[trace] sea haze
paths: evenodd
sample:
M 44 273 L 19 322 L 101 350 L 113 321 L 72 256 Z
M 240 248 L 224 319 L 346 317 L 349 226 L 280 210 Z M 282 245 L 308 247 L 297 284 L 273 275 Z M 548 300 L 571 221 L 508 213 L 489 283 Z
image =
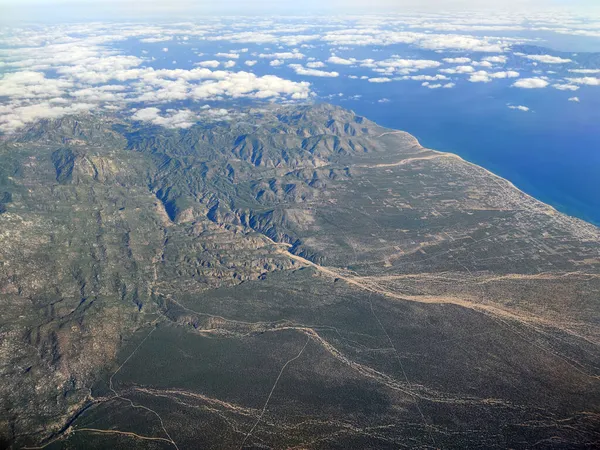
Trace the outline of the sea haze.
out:
M 0 128 L 7 134 L 39 118 L 54 117 L 74 112 L 66 106 L 76 101 L 84 105 L 78 111 L 114 111 L 131 116 L 140 109 L 157 108 L 136 116 L 166 127 L 188 126 L 201 108 L 223 118 L 227 109 L 252 102 L 328 102 L 348 108 L 387 127 L 409 131 L 426 147 L 453 152 L 510 180 L 519 188 L 568 214 L 600 225 L 600 69 L 600 53 L 600 28 L 587 18 L 569 16 L 569 29 L 544 16 L 490 18 L 454 15 L 446 17 L 421 15 L 357 18 L 207 19 L 184 23 L 64 25 L 39 26 L 22 29 L 27 39 L 20 38 L 16 30 L 6 30 L 1 39 L 4 78 L 0 80 L 0 96 L 4 99 L 0 117 Z M 46 87 L 24 94 L 24 85 L 9 78 L 19 78 L 19 72 L 43 74 Z M 252 73 L 257 80 L 244 87 L 245 79 L 228 78 L 229 87 L 212 90 L 208 85 L 238 72 Z M 59 54 L 59 58 L 40 63 L 36 54 Z M 199 77 L 189 75 L 200 67 L 210 74 Z M 184 120 L 162 120 L 183 111 Z

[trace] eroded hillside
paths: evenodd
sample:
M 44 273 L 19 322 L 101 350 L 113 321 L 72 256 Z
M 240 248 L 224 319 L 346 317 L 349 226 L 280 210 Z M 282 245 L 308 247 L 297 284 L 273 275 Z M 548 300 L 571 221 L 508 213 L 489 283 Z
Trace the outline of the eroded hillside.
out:
M 169 130 L 113 117 L 87 115 L 40 122 L 0 144 L 0 360 L 3 439 L 16 447 L 47 445 L 51 448 L 281 448 L 514 447 L 592 446 L 599 441 L 600 411 L 600 232 L 596 227 L 561 214 L 516 189 L 506 181 L 455 156 L 422 148 L 411 135 L 383 128 L 351 112 L 328 105 L 311 106 L 274 106 L 238 111 L 231 121 L 211 121 L 183 130 Z

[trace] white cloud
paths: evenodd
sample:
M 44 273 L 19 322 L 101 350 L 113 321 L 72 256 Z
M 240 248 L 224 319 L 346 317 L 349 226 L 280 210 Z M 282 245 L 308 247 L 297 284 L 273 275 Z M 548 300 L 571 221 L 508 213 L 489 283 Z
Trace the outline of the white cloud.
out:
M 103 85 L 105 86 L 94 87 L 90 87 L 73 91 L 69 93 L 70 96 L 76 98 L 78 101 L 99 103 L 102 102 L 125 102 L 126 93 L 118 91 L 123 91 L 127 89 L 127 86 L 115 85 Z
M 489 75 L 493 78 L 516 78 L 520 76 L 520 72 L 512 71 L 508 70 L 510 71 L 505 71 L 492 73 Z
M 447 63 L 454 64 L 466 64 L 471 62 L 472 61 L 470 58 L 466 57 L 458 57 L 454 58 L 444 58 L 443 61 Z
M 524 78 L 515 82 L 512 86 L 519 88 L 531 89 L 540 88 L 544 88 L 548 86 L 549 82 L 541 78 Z
M 127 23 L 91 23 L 82 25 L 41 26 L 37 28 L 23 28 L 13 35 L 4 33 L 0 35 L 0 94 L 2 98 L 0 105 L 0 131 L 11 131 L 40 118 L 51 118 L 93 110 L 124 109 L 128 103 L 147 102 L 149 108 L 158 103 L 199 99 L 222 100 L 227 97 L 245 97 L 259 99 L 306 99 L 311 94 L 309 82 L 300 83 L 269 75 L 260 77 L 244 72 L 234 73 L 224 70 L 214 70 L 222 64 L 227 68 L 233 66 L 239 53 L 247 53 L 242 49 L 220 54 L 232 58 L 227 62 L 211 61 L 199 61 L 194 69 L 156 69 L 144 65 L 156 59 L 121 54 L 120 46 L 112 43 L 135 38 L 147 43 L 174 41 L 180 43 L 187 38 L 202 37 L 219 32 L 220 25 L 186 23 L 150 26 Z M 152 119 L 158 123 L 182 124 L 186 122 L 185 112 L 178 113 L 167 110 Z M 282 58 L 292 57 L 297 58 L 304 57 L 296 50 L 281 53 Z M 305 41 L 313 38 L 296 36 L 292 39 L 282 38 L 279 42 Z
M 96 105 L 92 103 L 74 103 L 67 106 L 56 106 L 51 104 L 51 102 L 43 102 L 24 106 L 0 105 L 0 130 L 6 132 L 10 132 L 22 127 L 27 124 L 42 119 L 51 119 L 58 118 L 73 114 L 78 114 L 92 110 Z
M 219 41 L 227 41 L 237 43 L 273 44 L 278 44 L 291 46 L 295 46 L 305 42 L 319 39 L 320 35 L 316 34 L 306 35 L 278 35 L 270 32 L 258 31 L 244 31 L 237 33 L 221 34 L 217 36 L 213 36 L 207 37 L 208 40 Z M 292 30 L 291 25 L 287 29 L 283 30 L 288 32 Z
M 526 112 L 530 111 L 530 108 L 526 107 L 527 106 L 517 105 L 519 106 L 508 105 L 508 107 L 509 109 L 518 110 Z
M 395 56 L 394 57 L 381 61 L 375 61 L 371 59 L 363 60 L 360 65 L 363 67 L 378 68 L 391 72 L 395 71 L 401 73 L 405 70 L 409 71 L 436 68 L 442 64 L 437 61 L 429 60 L 405 59 Z
M 216 53 L 215 55 L 216 57 L 232 59 L 237 59 L 240 57 L 239 53 L 236 53 L 230 52 L 228 53 Z
M 575 73 L 586 74 L 595 74 L 600 73 L 600 69 L 569 69 L 569 72 Z
M 326 64 L 322 63 L 324 62 L 317 61 L 307 62 L 306 66 L 310 68 L 321 68 L 326 67 Z
M 165 47 L 163 48 L 162 49 L 163 52 L 168 52 L 169 50 L 169 48 L 167 47 Z
M 231 68 L 235 66 L 236 65 L 236 61 L 230 60 L 223 63 L 224 68 Z
M 170 41 L 173 39 L 173 36 L 160 36 L 156 37 L 144 38 L 140 39 L 140 42 L 147 43 L 154 43 Z
M 193 64 L 202 67 L 215 68 L 219 67 L 220 63 L 219 61 L 214 60 L 210 60 L 208 61 L 204 61 Z
M 505 64 L 507 61 L 507 60 L 506 56 L 488 56 L 490 57 L 485 57 L 481 60 L 488 62 L 501 64 Z
M 568 99 L 568 101 L 572 102 L 576 102 L 579 103 L 580 101 L 579 97 L 572 97 Z
M 548 64 L 562 64 L 572 62 L 572 59 L 566 59 L 549 55 L 522 55 L 526 58 L 534 61 L 543 63 Z
M 590 77 L 584 77 L 582 78 L 567 78 L 568 81 L 572 83 L 583 85 L 596 86 L 600 86 L 600 78 Z
M 168 110 L 166 115 L 161 115 L 161 109 L 154 107 L 149 107 L 138 110 L 132 115 L 132 119 L 139 121 L 150 122 L 150 123 L 168 128 L 188 128 L 194 125 L 196 117 L 192 111 L 186 109 L 180 110 Z
M 259 31 L 244 31 L 244 32 L 224 34 L 223 35 L 213 36 L 208 37 L 207 39 L 213 41 L 227 41 L 237 43 L 247 43 L 266 44 L 277 43 L 278 39 L 275 35 Z
M 191 93 L 191 97 L 195 99 L 212 99 L 227 96 L 235 98 L 246 97 L 261 99 L 268 98 L 276 98 L 282 96 L 288 96 L 293 99 L 307 99 L 310 93 L 310 83 L 306 82 L 295 82 L 272 75 L 267 75 L 259 77 L 252 73 L 244 72 L 239 72 L 231 73 L 229 72 L 219 80 L 202 84 L 192 89 Z
M 368 78 L 368 81 L 372 83 L 385 83 L 393 81 L 389 78 L 385 77 L 376 77 L 374 78 Z
M 59 97 L 65 94 L 67 89 L 73 87 L 73 82 L 62 79 L 46 78 L 43 73 L 31 71 L 20 71 L 22 72 L 6 73 L 0 80 L 0 97 L 4 97 L 26 99 L 41 99 L 55 97 Z
M 257 62 L 256 60 L 247 60 L 246 62 L 245 60 L 245 65 L 249 66 L 250 67 L 251 67 L 258 63 Z
M 228 110 L 223 108 L 217 109 L 212 109 L 208 108 L 203 114 L 204 115 L 212 116 L 214 118 L 229 118 L 229 114 Z
M 305 58 L 305 55 L 301 53 L 296 51 L 290 52 L 281 52 L 266 54 L 267 53 L 262 53 L 258 55 L 259 58 L 272 59 L 284 60 L 289 59 L 301 59 Z
M 41 72 L 25 71 L 7 74 L 0 78 L 0 95 L 11 99 L 0 106 L 0 130 L 12 131 L 31 121 L 48 117 L 52 118 L 97 108 L 124 108 L 127 103 L 135 102 L 162 103 L 190 99 L 221 99 L 225 97 L 246 97 L 260 99 L 272 98 L 307 99 L 310 93 L 310 84 L 305 82 L 299 83 L 270 75 L 258 77 L 250 73 L 242 72 L 212 71 L 208 68 L 182 69 L 160 69 L 146 68 L 124 69 L 118 67 L 111 71 L 109 66 L 101 73 L 86 71 L 84 67 L 72 66 L 72 70 L 67 71 L 59 78 L 47 79 Z M 178 120 L 184 116 L 178 115 L 161 119 L 165 123 L 186 122 Z M 121 85 L 117 84 L 93 86 L 113 79 L 130 83 Z M 77 77 L 76 84 L 71 77 Z
M 471 66 L 457 66 L 453 68 L 444 69 L 440 69 L 440 72 L 450 74 L 460 74 L 471 73 L 475 72 L 475 69 Z
M 448 77 L 444 75 L 440 74 L 435 74 L 437 75 L 420 75 L 404 76 L 398 79 L 404 80 L 425 81 L 427 81 L 448 80 Z
M 488 73 L 484 71 L 480 71 L 475 73 L 470 76 L 469 81 L 473 83 L 478 83 L 480 82 L 487 83 L 492 81 L 492 79 Z
M 270 66 L 277 67 L 275 66 L 280 66 L 284 64 L 284 62 L 285 61 L 276 59 L 269 62 Z
M 356 46 L 379 45 L 410 44 L 426 49 L 439 50 L 456 50 L 503 53 L 510 43 L 511 39 L 504 39 L 452 34 L 439 34 L 404 31 L 392 31 L 373 27 L 375 28 L 349 28 L 327 32 L 322 36 L 322 40 L 332 45 L 345 45 Z
M 387 103 L 391 102 L 391 100 L 387 98 L 382 98 L 378 100 L 378 103 Z
M 306 68 L 299 64 L 291 64 L 287 65 L 294 70 L 296 74 L 301 75 L 307 76 L 326 77 L 338 77 L 340 73 L 333 71 L 334 72 L 329 72 L 316 69 Z
M 555 84 L 552 86 L 556 89 L 566 91 L 577 91 L 579 88 L 579 86 L 571 84 Z
M 345 65 L 350 65 L 355 64 L 357 60 L 353 58 L 349 59 L 345 59 L 340 57 L 334 56 L 332 56 L 327 59 L 327 63 L 328 62 L 332 64 Z
M 497 79 L 516 78 L 520 76 L 519 72 L 513 71 L 506 71 L 491 73 L 484 71 L 479 71 L 471 75 L 469 79 L 470 82 L 482 82 L 487 83 L 492 81 L 492 79 Z

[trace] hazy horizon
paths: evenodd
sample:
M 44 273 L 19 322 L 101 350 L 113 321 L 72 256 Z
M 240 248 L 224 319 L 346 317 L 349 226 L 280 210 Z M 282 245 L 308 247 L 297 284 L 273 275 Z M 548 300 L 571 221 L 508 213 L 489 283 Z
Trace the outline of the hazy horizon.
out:
M 345 14 L 423 12 L 462 11 L 470 10 L 495 11 L 504 11 L 509 10 L 521 13 L 528 11 L 545 11 L 558 8 L 574 11 L 585 11 L 599 9 L 597 2 L 590 0 L 508 0 L 499 5 L 473 0 L 374 0 L 367 3 L 356 0 L 307 0 L 303 2 L 264 0 L 250 3 L 242 0 L 227 0 L 219 2 L 196 2 L 188 0 L 161 1 L 120 1 L 112 0 L 100 2 L 89 0 L 64 0 L 60 1 L 40 0 L 0 0 L 1 21 L 45 21 L 68 20 L 138 19 L 161 18 L 166 20 L 187 17 L 191 15 L 203 16 L 210 15 L 295 15 L 328 14 L 341 15 Z

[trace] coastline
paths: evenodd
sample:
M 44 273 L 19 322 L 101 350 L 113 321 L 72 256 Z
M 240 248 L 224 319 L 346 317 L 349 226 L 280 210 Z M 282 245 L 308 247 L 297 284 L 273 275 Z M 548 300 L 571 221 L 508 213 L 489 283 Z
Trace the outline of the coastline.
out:
M 423 146 L 417 137 L 403 130 L 396 130 L 407 134 L 413 138 L 421 150 L 426 150 L 431 151 L 437 154 L 455 158 L 469 165 L 482 170 L 496 179 L 505 183 L 526 197 L 542 205 L 549 210 L 548 215 L 551 216 L 556 214 L 560 214 L 571 219 L 593 226 L 596 229 L 600 231 L 600 225 L 591 221 L 570 213 L 565 212 L 525 191 L 517 186 L 510 180 L 495 173 L 481 165 L 468 160 L 454 152 L 442 151 Z

